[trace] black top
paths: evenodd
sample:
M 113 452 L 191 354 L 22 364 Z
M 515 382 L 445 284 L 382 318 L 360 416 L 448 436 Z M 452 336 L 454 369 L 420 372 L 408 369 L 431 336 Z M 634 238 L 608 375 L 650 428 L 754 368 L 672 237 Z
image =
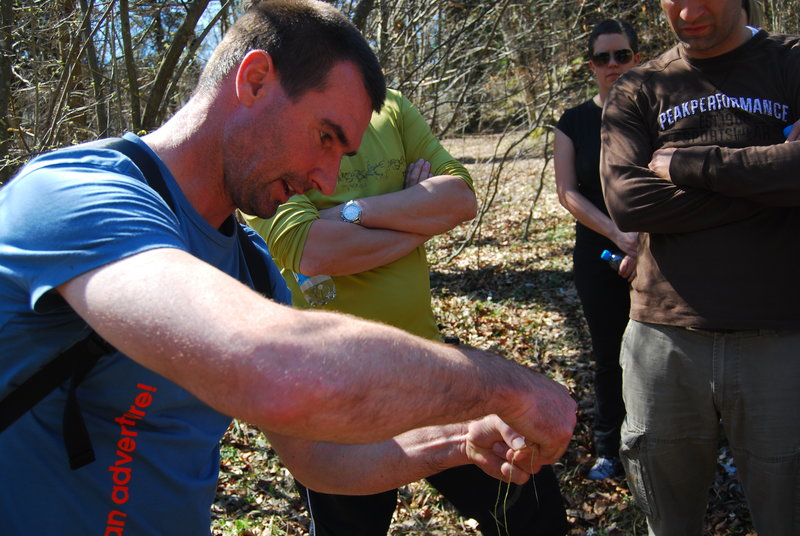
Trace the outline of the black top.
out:
M 569 137 L 573 143 L 575 151 L 575 157 L 574 161 L 578 192 L 585 197 L 604 214 L 608 215 L 603 195 L 599 172 L 601 143 L 600 136 L 602 110 L 592 98 L 581 104 L 565 111 L 558 122 L 557 128 Z M 580 243 L 585 240 L 590 240 L 594 243 L 601 243 L 598 248 L 619 250 L 610 240 L 577 222 L 576 227 L 576 242 Z
M 579 105 L 565 111 L 558 122 L 557 128 L 567 135 L 572 141 L 575 149 L 575 168 L 578 191 L 604 213 L 608 214 L 603 198 L 599 172 L 600 152 L 600 134 L 602 109 L 591 99 Z

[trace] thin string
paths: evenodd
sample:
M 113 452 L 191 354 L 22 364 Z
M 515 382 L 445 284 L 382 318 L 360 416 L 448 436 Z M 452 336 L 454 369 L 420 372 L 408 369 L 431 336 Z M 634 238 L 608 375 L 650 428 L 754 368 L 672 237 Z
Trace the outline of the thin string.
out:
M 492 515 L 496 525 L 496 532 L 500 534 L 501 521 L 498 516 L 501 494 L 503 497 L 503 504 L 502 512 L 503 516 L 502 525 L 506 536 L 510 536 L 508 521 L 508 500 L 512 483 L 510 474 L 508 482 L 500 480 L 498 486 L 498 490 Z M 537 509 L 541 506 L 540 505 L 535 479 L 535 475 L 532 470 L 534 462 L 533 453 L 532 452 L 529 471 L 531 475 L 531 480 L 533 484 L 533 488 Z M 516 460 L 517 455 L 519 451 L 515 451 L 512 457 L 512 472 L 513 470 L 513 465 Z M 503 484 L 506 484 L 505 494 L 501 492 Z

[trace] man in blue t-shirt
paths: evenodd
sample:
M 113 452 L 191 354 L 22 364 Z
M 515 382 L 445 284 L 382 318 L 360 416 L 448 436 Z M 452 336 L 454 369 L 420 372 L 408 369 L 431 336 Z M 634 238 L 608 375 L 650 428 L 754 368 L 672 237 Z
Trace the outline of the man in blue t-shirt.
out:
M 101 358 L 76 389 L 96 461 L 71 471 L 62 436 L 68 385 L 59 386 L 0 435 L 0 473 L 8 485 L 0 486 L 0 526 L 10 534 L 207 534 L 218 469 L 218 443 L 233 416 L 260 426 L 295 477 L 316 490 L 344 493 L 370 493 L 391 488 L 452 466 L 475 463 L 491 475 L 521 483 L 543 464 L 555 461 L 565 449 L 575 422 L 573 401 L 560 385 L 491 354 L 428 342 L 394 329 L 332 313 L 295 311 L 280 304 L 290 297 L 270 260 L 272 301 L 249 289 L 255 279 L 245 263 L 233 213 L 235 208 L 267 218 L 291 195 L 315 188 L 327 194 L 333 190 L 342 156 L 356 151 L 373 110 L 380 108 L 386 90 L 378 62 L 361 35 L 331 5 L 311 0 L 272 0 L 250 9 L 227 34 L 210 60 L 190 101 L 163 126 L 145 137 L 124 136 L 159 167 L 174 208 L 149 186 L 141 170 L 126 155 L 93 143 L 57 151 L 32 160 L 0 193 L 0 398 L 4 398 L 55 357 L 94 330 L 118 350 Z M 266 245 L 250 231 L 250 238 L 266 257 Z

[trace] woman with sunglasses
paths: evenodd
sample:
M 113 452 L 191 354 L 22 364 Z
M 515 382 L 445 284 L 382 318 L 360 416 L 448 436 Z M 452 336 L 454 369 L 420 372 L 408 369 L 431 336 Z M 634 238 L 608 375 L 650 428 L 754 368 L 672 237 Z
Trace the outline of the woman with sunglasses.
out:
M 594 431 L 595 462 L 587 476 L 594 481 L 623 475 L 619 460 L 620 429 L 625 413 L 621 387 L 622 378 L 619 357 L 622 335 L 627 324 L 630 306 L 628 281 L 635 276 L 638 235 L 620 231 L 610 218 L 604 203 L 599 174 L 601 110 L 611 86 L 621 75 L 639 63 L 638 39 L 634 29 L 626 23 L 607 19 L 595 27 L 588 38 L 589 66 L 596 79 L 598 92 L 593 98 L 564 112 L 557 125 L 554 148 L 554 165 L 559 201 L 576 219 L 576 241 L 573 256 L 573 274 L 591 336 L 595 363 L 595 392 L 596 396 Z M 616 274 L 599 256 L 606 249 L 624 256 Z

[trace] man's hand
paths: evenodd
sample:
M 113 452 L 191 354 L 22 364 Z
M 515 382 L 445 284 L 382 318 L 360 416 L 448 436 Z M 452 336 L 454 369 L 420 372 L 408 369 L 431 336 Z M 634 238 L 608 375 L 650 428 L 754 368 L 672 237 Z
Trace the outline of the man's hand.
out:
M 786 143 L 800 140 L 800 119 L 793 126 L 789 134 L 786 139 Z
M 618 274 L 629 281 L 632 281 L 635 277 L 636 274 L 637 258 L 633 256 L 626 255 L 621 262 L 619 267 Z
M 469 424 L 465 446 L 465 454 L 469 461 L 491 476 L 506 482 L 513 482 L 517 484 L 524 484 L 532 473 L 532 449 L 526 442 L 524 437 L 509 426 L 495 415 L 490 415 Z
M 404 189 L 408 189 L 433 176 L 430 174 L 431 164 L 423 159 L 420 159 L 408 166 L 404 184 Z
M 558 460 L 566 449 L 572 436 L 576 421 L 576 404 L 565 387 L 541 374 L 532 374 L 530 384 L 521 400 L 517 399 L 509 410 L 501 416 L 512 428 L 524 434 L 526 442 L 531 448 L 529 472 L 536 473 L 544 465 L 552 464 Z
M 613 238 L 614 243 L 619 247 L 621 251 L 627 255 L 635 258 L 638 253 L 638 232 L 623 232 L 617 228 Z
M 652 159 L 648 165 L 648 168 L 661 178 L 671 181 L 669 171 L 672 155 L 678 148 L 663 148 L 655 151 L 653 155 Z

